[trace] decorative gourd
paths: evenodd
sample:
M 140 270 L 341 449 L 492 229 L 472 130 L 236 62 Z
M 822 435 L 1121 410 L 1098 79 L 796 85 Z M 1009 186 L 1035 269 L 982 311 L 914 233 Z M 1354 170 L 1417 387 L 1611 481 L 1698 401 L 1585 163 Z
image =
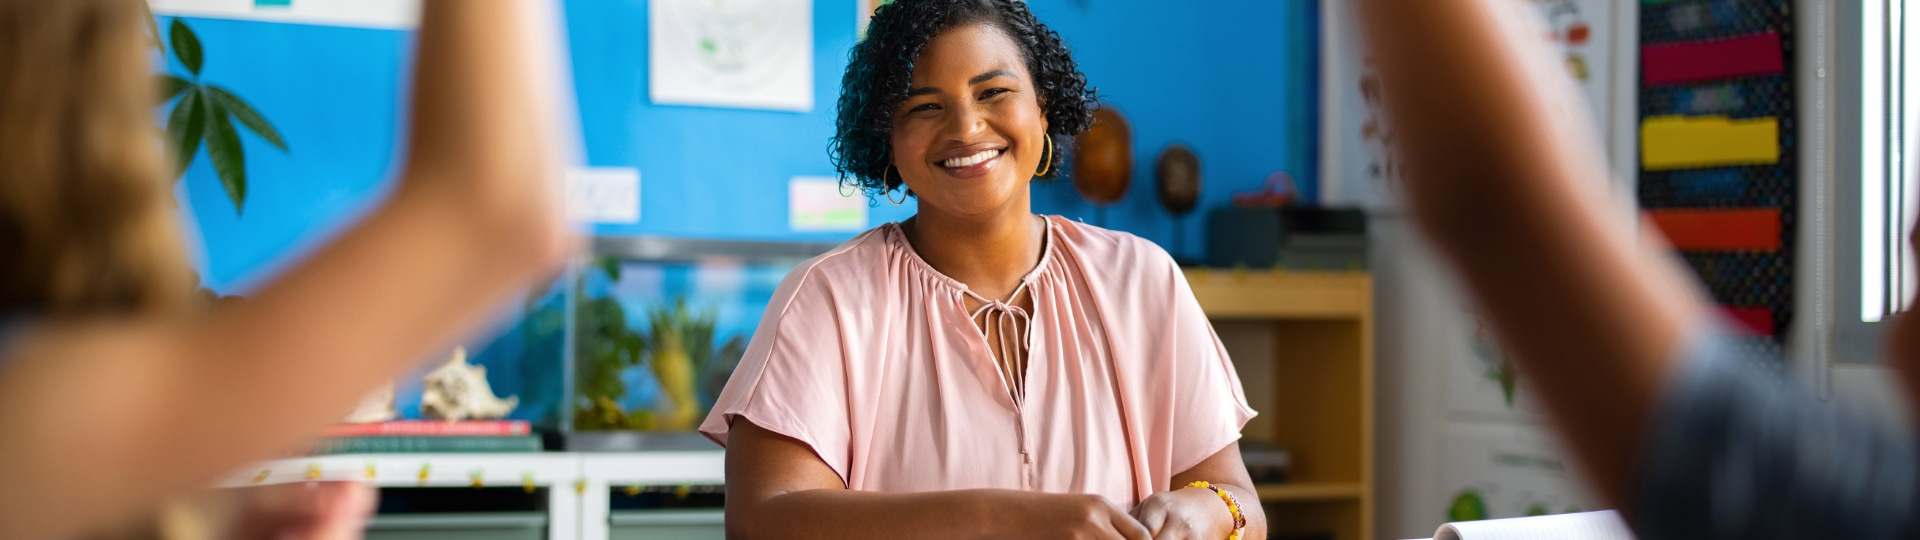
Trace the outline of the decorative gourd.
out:
M 1083 198 L 1093 205 L 1112 204 L 1122 199 L 1128 189 L 1132 172 L 1131 138 L 1130 127 L 1122 114 L 1109 105 L 1102 104 L 1094 113 L 1094 122 L 1090 129 L 1075 139 L 1072 175 L 1074 185 Z

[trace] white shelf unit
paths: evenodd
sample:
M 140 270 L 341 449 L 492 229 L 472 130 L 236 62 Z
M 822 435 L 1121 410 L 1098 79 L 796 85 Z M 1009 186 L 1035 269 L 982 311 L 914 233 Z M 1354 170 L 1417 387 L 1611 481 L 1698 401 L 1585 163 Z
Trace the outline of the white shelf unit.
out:
M 599 540 L 609 537 L 610 491 L 614 486 L 724 484 L 724 452 L 714 451 L 603 453 L 554 452 L 499 454 L 359 454 L 290 458 L 263 463 L 237 471 L 219 483 L 220 488 L 327 480 L 357 480 L 381 487 L 505 487 L 548 488 L 549 540 Z

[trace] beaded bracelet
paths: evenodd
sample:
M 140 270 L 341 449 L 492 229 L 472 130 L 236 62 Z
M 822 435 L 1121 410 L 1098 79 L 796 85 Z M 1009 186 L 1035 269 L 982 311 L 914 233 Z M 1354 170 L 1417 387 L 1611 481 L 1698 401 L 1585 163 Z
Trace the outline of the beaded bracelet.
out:
M 1190 483 L 1186 486 L 1190 488 L 1196 487 L 1208 489 L 1213 491 L 1226 503 L 1234 521 L 1234 529 L 1226 540 L 1240 540 L 1246 524 L 1246 520 L 1234 495 L 1230 492 L 1212 485 L 1206 481 L 1202 480 Z

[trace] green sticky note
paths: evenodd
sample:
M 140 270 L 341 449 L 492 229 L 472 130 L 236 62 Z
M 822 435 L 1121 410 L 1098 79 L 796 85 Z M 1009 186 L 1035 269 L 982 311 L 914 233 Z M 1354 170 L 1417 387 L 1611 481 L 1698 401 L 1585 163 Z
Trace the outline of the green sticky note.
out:
M 831 231 L 856 232 L 867 228 L 867 216 L 868 203 L 863 194 L 856 190 L 844 189 L 837 179 L 829 177 L 795 177 L 790 180 L 789 199 L 789 225 L 791 230 L 802 232 L 816 232 Z

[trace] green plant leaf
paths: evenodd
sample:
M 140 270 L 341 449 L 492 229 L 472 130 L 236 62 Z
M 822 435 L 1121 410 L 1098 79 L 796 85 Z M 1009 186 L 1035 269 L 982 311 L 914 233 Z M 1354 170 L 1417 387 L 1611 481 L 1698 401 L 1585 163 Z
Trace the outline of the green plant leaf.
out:
M 207 123 L 206 141 L 210 160 L 237 213 L 242 213 L 247 190 L 244 153 L 237 134 L 226 110 L 217 103 L 209 101 L 204 109 Z
M 208 94 L 212 101 L 231 114 L 232 118 L 270 143 L 283 151 L 287 150 L 287 146 L 279 132 L 259 113 L 242 99 L 221 87 L 207 84 Z
M 193 86 L 189 81 L 170 74 L 162 74 L 157 76 L 158 82 L 160 89 L 160 103 L 166 103 L 178 97 L 189 88 Z
M 200 42 L 195 34 L 185 23 L 178 19 L 174 19 L 171 24 L 169 34 L 174 55 L 195 77 L 199 76 L 202 66 L 203 54 Z
M 197 89 L 189 89 L 184 96 L 175 106 L 169 117 L 166 132 L 170 148 L 174 177 L 177 181 L 195 156 L 203 139 L 206 120 L 201 94 Z
M 592 265 L 603 272 L 610 280 L 617 281 L 621 280 L 621 267 L 620 262 L 617 258 L 610 256 L 602 255 L 595 258 Z

